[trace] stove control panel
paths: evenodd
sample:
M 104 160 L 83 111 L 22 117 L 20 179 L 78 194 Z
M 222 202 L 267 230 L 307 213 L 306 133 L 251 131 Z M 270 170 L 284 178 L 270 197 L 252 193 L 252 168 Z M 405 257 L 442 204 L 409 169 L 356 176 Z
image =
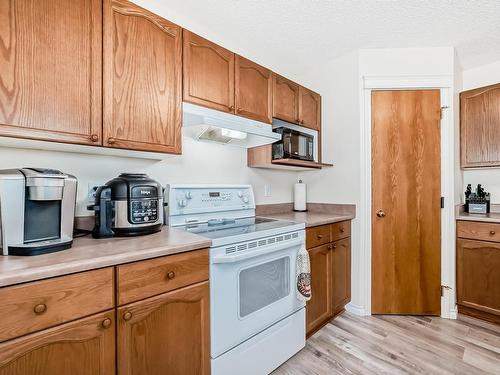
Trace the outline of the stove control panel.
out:
M 224 211 L 235 211 L 240 210 L 255 209 L 255 203 L 252 186 L 248 185 L 222 185 L 218 186 L 214 185 L 170 185 L 167 187 L 169 215 L 176 215 Z

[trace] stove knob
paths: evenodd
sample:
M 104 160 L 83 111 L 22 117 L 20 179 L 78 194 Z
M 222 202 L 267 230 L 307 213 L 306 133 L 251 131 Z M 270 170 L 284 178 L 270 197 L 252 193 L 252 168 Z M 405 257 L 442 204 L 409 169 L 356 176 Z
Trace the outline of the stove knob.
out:
M 238 191 L 237 194 L 239 198 L 242 198 L 243 196 L 243 192 L 242 191 Z
M 179 207 L 185 207 L 187 203 L 186 200 L 182 199 L 178 200 L 178 203 Z
M 249 198 L 247 196 L 243 196 L 245 197 L 242 197 L 242 199 L 245 204 L 249 202 Z
M 190 191 L 186 191 L 185 194 L 185 198 L 188 199 L 192 199 L 192 193 Z

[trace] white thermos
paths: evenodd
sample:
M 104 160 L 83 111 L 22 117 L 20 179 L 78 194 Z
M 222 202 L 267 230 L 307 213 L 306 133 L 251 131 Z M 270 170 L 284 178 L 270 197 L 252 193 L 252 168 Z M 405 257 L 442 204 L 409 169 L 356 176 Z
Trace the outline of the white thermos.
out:
M 306 185 L 302 180 L 298 180 L 300 181 L 294 185 L 294 211 L 297 211 L 302 212 L 307 210 L 306 205 Z

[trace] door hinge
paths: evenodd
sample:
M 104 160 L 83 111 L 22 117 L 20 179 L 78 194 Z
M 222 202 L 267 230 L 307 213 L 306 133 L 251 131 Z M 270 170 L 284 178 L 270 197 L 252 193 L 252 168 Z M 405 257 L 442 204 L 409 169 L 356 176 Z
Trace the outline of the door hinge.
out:
M 442 210 L 444 207 L 445 198 L 443 197 L 441 197 L 440 202 Z
M 440 107 L 440 119 L 443 119 L 443 110 L 447 109 L 450 107 L 448 106 L 444 106 Z
M 449 286 L 441 285 L 441 297 L 445 296 L 444 295 L 444 290 L 447 289 L 445 290 L 450 290 L 453 289 Z

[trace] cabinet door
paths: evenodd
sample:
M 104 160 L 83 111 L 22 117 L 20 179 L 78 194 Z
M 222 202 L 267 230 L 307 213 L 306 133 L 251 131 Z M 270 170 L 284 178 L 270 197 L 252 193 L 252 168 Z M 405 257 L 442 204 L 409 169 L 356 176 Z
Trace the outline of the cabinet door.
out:
M 105 0 L 104 15 L 104 145 L 110 147 L 169 153 L 181 153 L 181 136 L 182 36 L 180 27 L 127 1 L 121 0 Z
M 321 99 L 320 95 L 314 92 L 303 87 L 299 87 L 299 122 L 302 126 L 310 128 L 319 131 L 321 127 Z
M 309 250 L 311 273 L 311 278 L 312 296 L 311 300 L 307 302 L 306 309 L 306 326 L 308 334 L 314 331 L 332 316 L 332 304 L 331 300 L 332 296 L 332 253 L 330 244 L 326 244 Z
M 457 304 L 496 315 L 500 315 L 500 295 L 499 291 L 500 281 L 500 243 L 465 240 L 458 239 L 457 244 Z
M 39 0 L 7 1 L 0 2 L 0 44 L 2 52 L 0 56 L 0 135 L 63 142 L 85 144 L 97 144 L 101 142 L 101 69 L 102 5 L 101 0 L 74 0 L 69 3 L 65 1 Z
M 240 56 L 236 55 L 235 66 L 235 92 L 236 114 L 244 116 L 261 122 L 272 123 L 272 75 L 271 71 L 251 61 Z
M 460 122 L 461 134 L 461 163 L 462 167 L 500 166 L 500 84 L 494 85 L 461 93 L 460 96 L 460 104 L 461 118 Z
M 8 341 L 0 344 L 0 375 L 17 375 L 21 374 L 46 375 L 64 374 L 79 375 L 115 375 L 115 337 L 114 310 L 83 319 Z
M 273 117 L 293 123 L 299 123 L 299 85 L 281 76 L 274 74 L 273 77 Z
M 124 306 L 118 309 L 118 375 L 161 375 L 210 374 L 209 324 L 209 285 L 207 281 Z
M 183 54 L 184 87 L 183 96 L 184 101 L 194 103 L 225 112 L 234 113 L 234 99 L 235 94 L 234 69 L 235 57 L 234 53 L 219 46 L 185 29 L 183 31 Z
M 351 252 L 350 237 L 336 242 L 332 246 L 332 304 L 333 314 L 336 314 L 343 310 L 345 305 L 350 302 L 351 294 Z

